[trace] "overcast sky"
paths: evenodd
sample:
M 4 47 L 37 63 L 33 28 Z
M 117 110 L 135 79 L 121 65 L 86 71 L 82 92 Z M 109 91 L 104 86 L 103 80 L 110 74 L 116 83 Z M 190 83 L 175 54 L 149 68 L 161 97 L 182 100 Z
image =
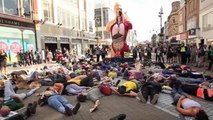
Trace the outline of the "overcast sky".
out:
M 158 12 L 159 12 L 162 5 L 163 9 L 163 13 L 164 11 L 163 18 L 163 24 L 167 19 L 167 18 L 171 11 L 171 3 L 174 1 L 178 1 L 176 0 L 99 0 L 97 1 L 107 2 L 109 1 L 114 5 L 115 2 L 119 2 L 121 4 L 124 11 L 124 12 L 126 11 L 133 25 L 133 30 L 134 28 L 137 32 L 138 38 L 139 41 L 150 40 L 153 33 L 153 28 L 156 32 L 156 29 L 159 33 L 160 25 L 160 19 L 158 16 Z

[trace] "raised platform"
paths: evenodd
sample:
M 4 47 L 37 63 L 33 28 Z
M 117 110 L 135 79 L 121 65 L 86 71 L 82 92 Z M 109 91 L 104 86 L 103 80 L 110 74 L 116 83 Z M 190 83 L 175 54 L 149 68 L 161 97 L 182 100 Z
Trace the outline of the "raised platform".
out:
M 136 61 L 132 58 L 127 58 L 117 57 L 113 57 L 111 58 L 105 58 L 105 60 L 113 62 L 118 62 L 123 63 L 127 62 L 130 63 L 134 63 Z

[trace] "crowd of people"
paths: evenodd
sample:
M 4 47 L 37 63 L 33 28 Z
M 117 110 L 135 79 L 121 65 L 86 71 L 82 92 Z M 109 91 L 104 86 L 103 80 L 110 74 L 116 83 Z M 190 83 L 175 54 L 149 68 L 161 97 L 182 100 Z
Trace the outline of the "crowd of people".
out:
M 36 115 L 37 104 L 41 106 L 47 105 L 61 113 L 69 116 L 77 114 L 82 105 L 81 102 L 85 102 L 87 99 L 93 101 L 94 105 L 89 110 L 92 114 L 101 104 L 101 97 L 113 95 L 128 96 L 137 99 L 143 103 L 147 103 L 148 102 L 154 105 L 158 103 L 159 95 L 163 92 L 171 95 L 174 100 L 173 104 L 176 108 L 183 120 L 194 118 L 198 120 L 208 120 L 208 117 L 205 111 L 196 99 L 190 96 L 190 95 L 204 99 L 204 100 L 213 101 L 213 76 L 200 74 L 194 71 L 188 66 L 184 64 L 171 64 L 165 65 L 163 60 L 159 60 L 154 66 L 146 68 L 142 62 L 124 63 L 110 61 L 103 56 L 102 61 L 93 59 L 93 57 L 88 57 L 91 59 L 75 59 L 77 60 L 70 59 L 69 63 L 70 63 L 69 67 L 59 61 L 57 65 L 54 65 L 49 67 L 45 66 L 42 70 L 38 70 L 25 71 L 27 70 L 13 71 L 8 77 L 1 77 L 6 80 L 0 80 L 0 95 L 1 99 L 0 104 L 0 113 L 2 118 L 7 118 L 7 120 L 20 119 L 27 119 L 32 115 Z M 33 101 L 27 105 L 25 112 L 16 114 L 12 116 L 7 115 L 12 111 L 13 112 L 24 107 L 24 102 L 25 98 L 29 97 L 37 91 L 41 87 L 46 87 L 45 91 L 36 94 L 38 97 L 38 101 Z M 60 55 L 66 58 L 70 57 L 65 55 L 69 53 L 65 48 L 65 52 L 58 51 L 57 57 L 60 61 Z M 112 120 L 123 120 L 126 118 L 126 114 L 122 114 L 109 119 Z M 75 96 L 78 101 L 75 105 L 75 101 L 70 101 L 63 95 Z M 148 45 L 146 49 L 148 58 L 151 60 L 152 48 Z M 24 93 L 16 92 L 21 89 L 26 89 L 30 91 Z M 182 52 L 187 51 L 188 48 L 182 45 L 185 48 L 180 48 Z M 47 50 L 46 57 L 53 55 Z M 46 60 L 50 63 L 51 56 Z M 135 57 L 134 52 L 138 50 L 134 48 L 133 57 Z M 162 55 L 160 51 L 158 55 Z M 184 57 L 180 60 L 183 61 Z
M 213 46 L 208 46 L 200 43 L 198 47 L 196 44 L 189 44 L 185 45 L 184 43 L 172 45 L 168 45 L 167 47 L 164 45 L 160 43 L 156 46 L 158 47 L 150 47 L 150 45 L 144 46 L 137 46 L 132 49 L 133 56 L 136 60 L 139 54 L 139 60 L 142 61 L 142 60 L 147 58 L 148 57 L 151 61 L 152 54 L 150 53 L 155 53 L 155 61 L 157 62 L 161 62 L 170 64 L 177 63 L 187 65 L 192 65 L 195 67 L 207 67 L 206 70 L 212 70 L 213 58 Z M 166 57 L 166 61 L 165 59 Z

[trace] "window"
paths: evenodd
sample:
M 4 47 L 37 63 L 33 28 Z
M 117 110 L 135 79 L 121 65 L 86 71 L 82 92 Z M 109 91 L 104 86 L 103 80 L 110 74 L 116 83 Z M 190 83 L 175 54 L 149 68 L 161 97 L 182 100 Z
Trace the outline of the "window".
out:
M 183 20 L 183 13 L 181 11 L 179 14 L 179 22 L 182 22 Z
M 0 0 L 0 12 L 3 12 L 3 5 L 2 0 Z
M 211 12 L 209 13 L 205 15 L 204 15 L 202 19 L 203 19 L 203 23 L 202 28 L 203 26 L 203 31 L 206 31 L 213 30 L 213 12 Z
M 195 2 L 198 2 L 194 0 L 193 3 L 193 10 L 196 10 L 197 6 L 197 3 Z
M 175 23 L 175 18 L 173 18 L 173 23 Z
M 78 29 L 79 29 L 79 20 L 77 12 L 75 15 L 74 21 L 75 19 L 75 28 Z
M 73 0 L 73 4 L 77 7 L 78 5 L 78 1 L 77 0 Z
M 95 9 L 95 27 L 101 27 L 101 9 L 99 8 L 100 9 Z
M 43 10 L 44 18 L 45 20 L 53 22 L 53 11 L 52 7 L 53 3 L 52 5 L 52 0 L 42 0 L 43 4 L 42 2 Z
M 93 25 L 92 21 L 89 21 L 89 32 L 93 32 Z
M 71 16 L 71 20 L 72 22 L 71 27 L 75 27 L 76 29 L 75 24 L 75 20 L 73 12 Z
M 30 8 L 31 4 L 30 6 L 30 0 L 23 0 L 24 16 L 30 18 L 31 18 L 31 6 Z
M 18 17 L 19 13 L 19 11 L 18 7 L 19 9 L 18 4 L 19 0 L 4 0 L 4 5 L 5 13 L 13 15 L 17 15 Z
M 86 9 L 86 0 L 84 0 L 84 9 L 86 12 L 87 7 Z
M 193 2 L 191 0 L 189 3 L 189 12 L 192 12 L 193 10 Z

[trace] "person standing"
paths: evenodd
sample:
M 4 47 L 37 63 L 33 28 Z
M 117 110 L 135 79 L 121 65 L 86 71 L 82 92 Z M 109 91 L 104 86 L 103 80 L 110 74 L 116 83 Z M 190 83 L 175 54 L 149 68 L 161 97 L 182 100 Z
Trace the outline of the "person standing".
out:
M 97 46 L 96 51 L 95 53 L 97 58 L 96 62 L 99 62 L 100 58 L 101 52 L 100 48 Z
M 202 66 L 204 63 L 204 58 L 205 54 L 204 45 L 200 43 L 199 45 L 198 56 L 198 67 L 202 67 Z
M 107 52 L 105 47 L 103 47 L 101 51 L 101 56 L 103 61 L 104 60 L 106 56 Z M 89 52 L 89 54 L 90 54 L 90 53 Z
M 25 62 L 25 52 L 24 54 L 23 50 L 22 48 L 19 54 L 20 54 L 21 63 L 21 67 L 23 65 L 24 67 L 26 63 Z
M 196 63 L 196 54 L 197 50 L 196 49 L 196 45 L 195 44 L 190 47 L 191 49 L 191 58 L 190 59 L 192 64 Z
M 4 50 L 0 50 L 0 63 L 1 75 L 3 74 L 3 70 L 4 68 L 4 73 L 6 76 L 6 70 L 7 58 L 7 54 Z
M 209 53 L 209 58 L 210 62 L 209 63 L 208 70 L 211 70 L 212 69 L 213 59 L 213 47 L 211 45 L 209 48 L 209 52 L 208 55 Z
M 191 53 L 191 49 L 189 45 L 187 45 L 186 50 L 186 60 L 187 64 L 190 64 Z
M 142 55 L 143 57 L 142 53 L 143 55 L 142 50 L 142 46 L 139 46 L 138 49 L 139 56 L 139 60 L 142 61 Z
M 137 58 L 137 54 L 138 50 L 137 52 L 137 46 L 135 46 L 132 51 L 134 60 L 138 59 Z
M 152 53 L 152 49 L 148 43 L 146 50 L 147 52 L 148 60 L 151 60 Z
M 182 65 L 186 65 L 186 50 L 187 50 L 185 45 L 184 44 L 183 42 L 181 45 L 180 51 L 181 57 L 181 63 Z

